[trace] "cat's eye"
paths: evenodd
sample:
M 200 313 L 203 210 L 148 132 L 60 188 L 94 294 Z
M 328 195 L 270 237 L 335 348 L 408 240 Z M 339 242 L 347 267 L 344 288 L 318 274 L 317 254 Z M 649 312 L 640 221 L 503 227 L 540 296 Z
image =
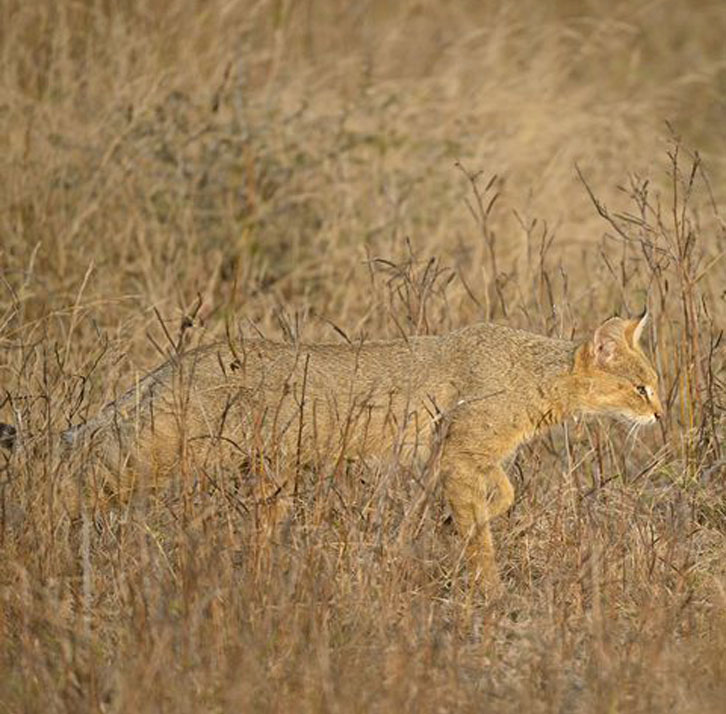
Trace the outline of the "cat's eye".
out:
M 648 396 L 648 391 L 646 386 L 642 385 L 638 385 L 636 388 L 637 391 L 641 396 L 646 397 Z

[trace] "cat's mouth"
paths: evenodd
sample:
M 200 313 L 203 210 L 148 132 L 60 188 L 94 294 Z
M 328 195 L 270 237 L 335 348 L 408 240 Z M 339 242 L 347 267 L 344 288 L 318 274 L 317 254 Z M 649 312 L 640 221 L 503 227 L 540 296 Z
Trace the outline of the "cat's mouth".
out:
M 641 425 L 650 425 L 654 424 L 658 421 L 659 417 L 656 413 L 652 413 L 647 415 L 634 415 L 630 417 L 630 420 L 635 422 Z
M 659 418 L 655 413 L 647 414 L 638 413 L 631 411 L 613 411 L 605 412 L 620 421 L 626 424 L 641 426 L 647 426 L 655 424 Z

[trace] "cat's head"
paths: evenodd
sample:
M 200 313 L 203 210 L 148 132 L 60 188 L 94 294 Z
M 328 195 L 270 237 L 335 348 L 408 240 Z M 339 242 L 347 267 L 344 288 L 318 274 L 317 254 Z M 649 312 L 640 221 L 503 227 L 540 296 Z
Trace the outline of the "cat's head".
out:
M 607 320 L 596 329 L 590 339 L 579 349 L 574 369 L 575 373 L 585 377 L 586 392 L 582 396 L 582 409 L 586 412 L 600 413 L 623 417 L 631 421 L 642 424 L 651 424 L 662 418 L 663 409 L 658 393 L 658 375 L 640 346 L 640 338 L 648 318 L 647 311 L 640 318 L 632 319 L 613 317 Z

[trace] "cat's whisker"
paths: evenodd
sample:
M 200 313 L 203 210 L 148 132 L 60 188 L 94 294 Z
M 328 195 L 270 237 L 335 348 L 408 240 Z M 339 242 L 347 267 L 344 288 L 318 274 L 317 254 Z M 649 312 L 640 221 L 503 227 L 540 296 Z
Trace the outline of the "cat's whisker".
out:
M 629 428 L 626 434 L 625 443 L 626 448 L 628 448 L 635 432 L 638 426 L 638 422 L 633 422 Z

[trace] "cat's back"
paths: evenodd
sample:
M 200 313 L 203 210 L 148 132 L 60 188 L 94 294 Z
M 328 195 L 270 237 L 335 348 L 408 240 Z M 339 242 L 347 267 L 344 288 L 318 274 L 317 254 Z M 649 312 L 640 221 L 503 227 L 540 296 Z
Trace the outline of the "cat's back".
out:
M 448 363 L 445 340 L 440 337 L 413 337 L 379 341 L 363 341 L 356 343 L 330 343 L 290 344 L 256 340 L 245 341 L 235 350 L 234 365 L 228 376 L 245 389 L 272 390 L 301 386 L 303 382 L 312 395 L 334 392 L 341 396 L 347 392 L 373 391 L 377 392 L 410 391 L 421 387 Z
M 477 323 L 440 336 L 419 336 L 386 340 L 345 343 L 328 343 L 294 344 L 255 339 L 241 341 L 233 348 L 227 345 L 214 346 L 204 357 L 201 378 L 210 385 L 221 384 L 220 379 L 259 394 L 306 389 L 311 396 L 334 394 L 339 399 L 347 393 L 370 393 L 415 395 L 423 392 L 446 400 L 477 385 L 500 386 L 529 379 L 533 382 L 563 371 L 571 362 L 575 343 L 495 323 Z
M 358 402 L 411 405 L 413 401 L 434 400 L 443 409 L 475 391 L 508 390 L 527 380 L 533 382 L 560 368 L 571 351 L 571 343 L 495 323 L 479 323 L 439 336 L 420 336 L 387 340 L 344 343 L 284 343 L 258 338 L 216 343 L 191 350 L 168 361 L 150 372 L 104 409 L 83 430 L 142 415 L 154 407 L 174 410 L 180 393 L 191 395 L 191 402 L 207 409 L 214 404 L 226 405 L 231 397 L 256 405 L 283 402 L 296 409 L 301 400 L 334 402 L 337 409 Z M 74 429 L 68 431 L 66 438 L 72 438 Z
M 573 341 L 555 338 L 526 330 L 495 323 L 477 323 L 451 333 L 443 338 L 448 343 L 447 350 L 463 368 L 467 367 L 484 377 L 494 380 L 515 375 L 521 378 L 530 375 L 536 379 L 560 373 L 571 365 L 573 353 L 576 345 Z

